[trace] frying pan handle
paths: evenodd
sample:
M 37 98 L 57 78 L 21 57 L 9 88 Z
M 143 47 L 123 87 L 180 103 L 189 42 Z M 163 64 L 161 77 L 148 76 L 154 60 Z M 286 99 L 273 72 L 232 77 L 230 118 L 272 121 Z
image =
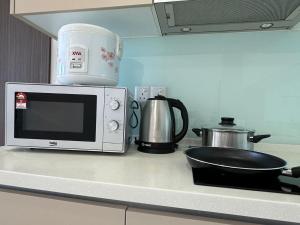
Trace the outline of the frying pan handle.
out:
M 197 128 L 193 128 L 192 131 L 199 137 L 203 136 L 202 135 L 202 129 Z
M 291 169 L 292 173 L 292 176 L 298 178 L 300 177 L 300 167 L 295 167 Z
M 249 141 L 255 143 L 257 143 L 263 139 L 271 137 L 271 135 L 270 134 L 267 134 L 263 135 L 256 135 L 249 138 Z
M 293 167 L 295 168 L 285 170 L 284 169 L 283 174 L 289 176 L 296 178 L 299 178 L 300 176 L 300 167 Z

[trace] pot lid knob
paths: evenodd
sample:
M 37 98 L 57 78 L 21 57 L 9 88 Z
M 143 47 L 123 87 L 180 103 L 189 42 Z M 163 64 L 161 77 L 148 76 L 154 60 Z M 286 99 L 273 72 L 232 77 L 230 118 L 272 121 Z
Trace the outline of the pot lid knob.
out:
M 231 126 L 235 126 L 236 124 L 234 122 L 234 118 L 230 117 L 221 117 L 221 123 L 220 121 L 219 125 Z

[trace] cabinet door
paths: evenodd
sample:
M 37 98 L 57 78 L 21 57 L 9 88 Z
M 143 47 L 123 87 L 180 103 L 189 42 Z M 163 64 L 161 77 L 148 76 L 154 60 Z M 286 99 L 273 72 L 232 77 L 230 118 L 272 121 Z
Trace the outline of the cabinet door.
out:
M 36 0 L 12 0 L 11 5 L 11 13 L 19 14 L 30 13 L 53 12 L 65 11 L 80 10 L 100 9 L 109 8 L 127 7 L 140 6 L 151 5 L 153 0 L 87 0 L 83 1 L 65 0 L 50 0 L 46 1 Z
M 29 194 L 24 192 L 13 192 L 4 190 L 0 190 L 0 224 L 7 225 L 124 225 L 125 221 L 125 211 L 126 207 L 100 203 L 91 201 L 77 200 L 59 197 L 52 197 L 44 195 Z
M 4 145 L 4 125 L 5 117 L 4 119 L 5 97 L 5 82 L 17 82 L 40 83 L 49 83 L 50 53 L 50 38 L 38 31 L 32 28 L 9 14 L 10 6 L 10 0 L 0 0 L 0 145 Z
M 227 220 L 211 218 L 206 217 L 194 216 L 184 214 L 180 214 L 167 212 L 149 210 L 145 210 L 133 208 L 128 208 L 126 215 L 126 225 L 255 225 L 252 223 L 246 223 L 244 222 Z

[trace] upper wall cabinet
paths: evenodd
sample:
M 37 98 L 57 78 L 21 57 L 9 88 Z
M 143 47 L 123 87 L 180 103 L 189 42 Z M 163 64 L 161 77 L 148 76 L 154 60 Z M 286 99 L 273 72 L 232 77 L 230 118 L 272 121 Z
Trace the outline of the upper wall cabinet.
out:
M 158 23 L 152 0 L 86 0 L 82 1 L 76 0 L 47 0 L 43 1 L 39 0 L 11 0 L 11 13 L 34 27 L 56 39 L 59 28 L 65 24 L 74 23 L 87 23 L 101 26 L 107 28 L 123 37 L 138 37 L 157 36 L 161 35 L 160 29 Z
M 87 23 L 102 26 L 118 34 L 122 37 L 144 37 L 166 35 L 200 33 L 220 32 L 251 31 L 282 30 L 293 28 L 300 20 L 300 0 L 188 0 L 86 0 L 82 1 L 78 0 L 11 0 L 11 13 L 23 20 L 32 26 L 55 38 L 61 26 L 71 23 Z

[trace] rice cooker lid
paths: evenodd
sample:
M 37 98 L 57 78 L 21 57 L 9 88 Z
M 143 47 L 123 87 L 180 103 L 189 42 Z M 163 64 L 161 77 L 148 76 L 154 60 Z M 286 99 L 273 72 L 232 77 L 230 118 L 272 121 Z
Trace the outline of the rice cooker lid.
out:
M 207 127 L 203 127 L 203 129 L 207 129 L 215 131 L 225 132 L 229 132 L 244 133 L 255 132 L 255 130 L 246 128 L 241 126 L 236 126 L 236 124 L 234 122 L 234 118 L 230 117 L 221 117 L 221 122 L 216 126 Z
M 107 29 L 103 27 L 98 26 L 90 24 L 80 23 L 75 23 L 71 24 L 68 24 L 63 26 L 59 29 L 59 33 L 69 32 L 72 31 L 89 32 L 102 32 L 100 33 L 106 32 L 111 34 L 112 35 L 116 35 L 116 36 L 118 35 L 114 33 Z

